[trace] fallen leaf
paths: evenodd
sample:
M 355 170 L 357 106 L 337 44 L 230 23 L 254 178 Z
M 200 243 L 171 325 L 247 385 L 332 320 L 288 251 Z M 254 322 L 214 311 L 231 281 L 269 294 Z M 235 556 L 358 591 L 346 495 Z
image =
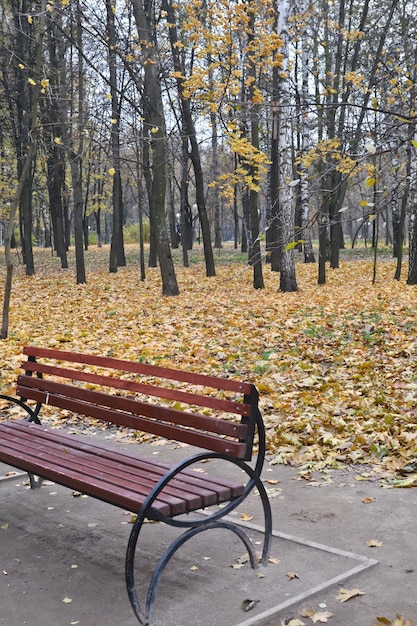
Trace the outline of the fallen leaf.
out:
M 312 622 L 315 623 L 327 623 L 329 618 L 333 615 L 331 612 L 328 611 L 316 613 L 311 617 Z
M 361 591 L 361 590 L 356 588 L 356 589 L 349 590 L 342 587 L 339 591 L 339 595 L 335 597 L 343 603 L 353 598 L 358 596 L 365 595 L 365 592 Z
M 294 572 L 288 572 L 286 575 L 288 579 L 288 580 L 299 579 L 299 574 Z
M 383 541 L 375 540 L 377 539 L 373 539 L 366 542 L 369 547 L 379 547 L 383 546 Z
M 198 570 L 198 567 L 195 565 L 191 566 L 190 569 L 191 571 L 195 571 Z
M 371 626 L 379 626 L 383 625 L 388 626 L 413 626 L 414 623 L 413 620 L 404 618 L 404 616 L 400 614 L 396 614 L 394 621 L 392 621 L 385 617 L 377 617 L 377 622 Z
M 249 561 L 249 557 L 248 553 L 244 553 L 244 554 L 237 558 L 236 561 L 237 563 L 242 565 L 248 562 Z
M 7 522 L 3 523 L 0 527 L 1 529 L 6 530 L 9 528 L 9 524 Z
M 393 626 L 413 626 L 413 620 L 409 620 L 403 617 L 405 616 L 398 614 L 397 614 L 395 619 L 393 623 Z
M 241 605 L 241 609 L 246 612 L 247 612 L 255 607 L 259 602 L 259 600 L 256 600 L 246 599 L 242 601 Z
M 412 487 L 417 486 L 417 472 L 416 474 L 412 474 L 408 476 L 409 477 L 403 479 L 395 480 L 392 483 L 392 487 L 397 488 L 408 488 Z
M 304 622 L 297 618 L 290 618 L 289 620 L 283 619 L 285 620 L 281 620 L 281 626 L 305 626 L 305 622 Z
M 251 521 L 253 518 L 254 517 L 248 514 L 244 513 L 243 513 L 240 518 L 243 521 Z
M 72 602 L 72 599 L 67 597 L 66 597 L 62 600 L 63 602 L 64 603 L 68 604 Z

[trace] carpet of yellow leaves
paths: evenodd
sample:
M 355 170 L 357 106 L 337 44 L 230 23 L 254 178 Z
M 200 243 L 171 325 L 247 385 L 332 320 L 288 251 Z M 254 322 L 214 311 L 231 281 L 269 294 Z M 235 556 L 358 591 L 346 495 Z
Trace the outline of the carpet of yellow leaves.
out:
M 159 269 L 148 269 L 146 281 L 141 282 L 135 249 L 128 249 L 128 266 L 115 274 L 108 274 L 108 249 L 91 248 L 86 254 L 87 284 L 76 286 L 74 269 L 61 270 L 57 259 L 46 251 L 36 251 L 36 276 L 27 278 L 21 265 L 15 271 L 8 338 L 0 343 L 1 375 L 1 393 L 12 393 L 19 366 L 22 346 L 27 343 L 114 356 L 253 381 L 259 388 L 263 413 L 267 427 L 268 447 L 277 462 L 297 464 L 305 471 L 356 463 L 370 464 L 380 472 L 415 471 L 417 464 L 417 341 L 417 289 L 394 279 L 394 261 L 384 260 L 378 266 L 376 285 L 372 285 L 372 260 L 343 261 L 340 269 L 329 271 L 328 284 L 318 287 L 316 265 L 297 265 L 298 293 L 278 293 L 279 276 L 265 268 L 265 290 L 252 289 L 252 271 L 242 263 L 222 262 L 223 251 L 219 251 L 216 278 L 206 278 L 204 264 L 196 263 L 187 268 L 176 268 L 181 294 L 173 298 L 162 297 Z M 0 273 L 4 284 L 4 263 L 2 259 Z

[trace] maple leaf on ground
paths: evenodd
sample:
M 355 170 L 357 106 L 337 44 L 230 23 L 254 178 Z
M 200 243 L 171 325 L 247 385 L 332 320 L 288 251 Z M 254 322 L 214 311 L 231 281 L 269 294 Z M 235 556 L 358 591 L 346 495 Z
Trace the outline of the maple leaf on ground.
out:
M 397 614 L 395 619 L 392 621 L 385 617 L 377 617 L 377 621 L 372 626 L 413 626 L 414 622 L 411 620 L 405 619 L 403 615 Z
M 342 603 L 347 601 L 353 598 L 358 596 L 365 595 L 365 592 L 361 591 L 361 590 L 356 588 L 356 589 L 349 590 L 344 588 L 340 588 L 339 593 L 336 597 L 336 599 L 340 600 Z
M 328 622 L 328 618 L 332 617 L 333 615 L 331 612 L 328 611 L 316 613 L 311 617 L 312 622 L 315 623 L 326 623 Z

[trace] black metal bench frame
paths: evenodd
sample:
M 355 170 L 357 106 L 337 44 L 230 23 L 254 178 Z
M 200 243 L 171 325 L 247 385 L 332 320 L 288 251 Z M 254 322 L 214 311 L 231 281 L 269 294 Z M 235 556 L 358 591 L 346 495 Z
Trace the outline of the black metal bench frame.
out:
M 132 608 L 141 625 L 151 624 L 158 585 L 163 572 L 172 556 L 188 539 L 207 529 L 224 528 L 235 533 L 246 547 L 252 568 L 258 567 L 255 549 L 243 527 L 230 521 L 227 516 L 240 505 L 254 488 L 258 490 L 263 509 L 265 529 L 261 563 L 267 565 L 272 536 L 272 519 L 270 505 L 261 477 L 265 456 L 265 431 L 258 403 L 258 393 L 254 384 L 112 358 L 26 346 L 22 352 L 28 357 L 21 366 L 25 373 L 17 378 L 17 397 L 0 395 L 4 399 L 20 405 L 27 414 L 26 420 L 0 420 L 0 461 L 28 472 L 32 488 L 40 487 L 43 479 L 48 479 L 137 514 L 128 542 L 125 566 L 126 588 Z M 171 467 L 157 461 L 117 452 L 97 443 L 87 444 L 78 437 L 42 427 L 38 414 L 44 404 L 85 416 L 196 446 L 204 450 Z M 136 592 L 134 574 L 136 548 L 141 529 L 146 519 L 160 521 L 183 530 L 162 555 L 153 573 L 143 608 Z M 248 481 L 242 485 L 215 476 L 199 475 L 191 469 L 192 465 L 209 459 L 221 459 L 232 463 L 246 473 Z M 180 516 L 220 503 L 224 503 L 207 516 Z M 257 450 L 256 461 L 250 466 L 255 446 Z M 204 414 L 198 411 L 198 407 L 204 407 Z

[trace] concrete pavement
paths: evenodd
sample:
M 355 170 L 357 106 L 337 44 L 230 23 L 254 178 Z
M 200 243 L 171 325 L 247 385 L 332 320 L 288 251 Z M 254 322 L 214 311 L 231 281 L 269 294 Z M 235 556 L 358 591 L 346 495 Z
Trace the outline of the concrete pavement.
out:
M 363 480 L 363 470 L 350 469 L 315 475 L 312 480 L 301 480 L 296 468 L 266 464 L 264 475 L 273 508 L 274 531 L 271 564 L 255 572 L 237 560 L 244 552 L 243 546 L 233 534 L 223 530 L 202 533 L 182 547 L 169 564 L 158 591 L 155 614 L 157 626 L 272 626 L 326 623 L 332 626 L 370 626 L 390 623 L 398 613 L 417 625 L 417 590 L 416 489 L 386 489 L 376 480 Z M 39 490 L 29 490 L 25 476 L 10 475 L 10 468 L 0 464 L 0 626 L 125 626 L 134 626 L 137 622 L 130 607 L 124 584 L 124 558 L 130 527 L 130 514 L 90 498 L 81 497 L 58 485 L 47 483 Z M 147 524 L 140 542 L 140 575 L 151 571 L 154 556 L 174 531 L 159 524 Z M 245 526 L 256 544 L 261 541 L 262 522 L 259 496 L 253 493 L 232 517 Z M 158 455 L 161 459 L 175 461 L 190 454 L 191 450 L 168 443 L 162 446 L 122 444 L 116 443 L 145 455 Z M 248 599 L 255 605 L 248 612 L 242 609 Z M 206 463 L 199 471 L 210 471 Z

